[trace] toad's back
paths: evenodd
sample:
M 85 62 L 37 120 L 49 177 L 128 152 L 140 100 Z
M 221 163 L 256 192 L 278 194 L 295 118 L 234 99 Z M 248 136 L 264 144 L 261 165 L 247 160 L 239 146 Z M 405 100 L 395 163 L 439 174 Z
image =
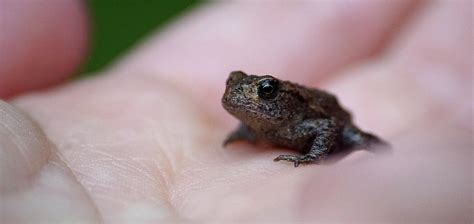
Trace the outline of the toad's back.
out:
M 303 102 L 306 102 L 307 106 L 312 110 L 323 114 L 328 117 L 332 117 L 336 118 L 339 122 L 344 123 L 351 122 L 351 117 L 350 113 L 343 108 L 339 103 L 335 95 L 322 90 L 307 87 L 296 84 L 291 82 L 285 81 L 286 84 L 299 93 L 297 94 L 303 98 Z

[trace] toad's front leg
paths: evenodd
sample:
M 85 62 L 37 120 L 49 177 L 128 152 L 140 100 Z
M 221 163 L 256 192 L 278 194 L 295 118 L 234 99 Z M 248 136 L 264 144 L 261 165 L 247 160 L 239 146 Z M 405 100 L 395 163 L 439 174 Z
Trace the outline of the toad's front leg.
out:
M 246 125 L 242 123 L 241 123 L 238 128 L 228 135 L 224 142 L 223 141 L 223 146 L 225 146 L 236 141 L 245 140 L 253 144 L 255 144 L 257 138 L 254 132 Z
M 291 155 L 281 155 L 274 159 L 274 161 L 287 160 L 285 161 L 293 162 L 295 167 L 297 167 L 301 164 L 305 164 L 318 161 L 327 156 L 327 155 L 333 146 L 335 142 L 337 134 L 337 127 L 336 123 L 334 119 L 319 119 L 315 120 L 306 121 L 303 125 L 303 130 L 307 130 L 309 134 L 313 135 L 315 136 L 313 141 L 311 147 L 307 153 L 301 156 Z

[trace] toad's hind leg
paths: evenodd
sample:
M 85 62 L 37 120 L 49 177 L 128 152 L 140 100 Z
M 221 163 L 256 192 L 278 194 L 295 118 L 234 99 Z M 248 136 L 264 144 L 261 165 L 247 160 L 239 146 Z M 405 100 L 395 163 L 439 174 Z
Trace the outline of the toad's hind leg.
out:
M 383 140 L 372 134 L 364 132 L 359 129 L 353 125 L 349 124 L 344 127 L 342 133 L 343 144 L 345 147 L 357 150 L 358 149 L 363 149 L 372 152 L 376 153 L 383 152 L 387 152 L 391 150 L 391 146 Z

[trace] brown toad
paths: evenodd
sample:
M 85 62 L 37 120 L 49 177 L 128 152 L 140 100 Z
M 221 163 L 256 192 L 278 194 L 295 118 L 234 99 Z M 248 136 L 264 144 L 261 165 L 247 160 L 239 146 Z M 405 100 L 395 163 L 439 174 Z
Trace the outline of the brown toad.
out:
M 226 82 L 226 89 L 222 99 L 222 105 L 230 113 L 241 121 L 240 126 L 228 136 L 223 145 L 240 140 L 246 140 L 254 144 L 257 140 L 263 140 L 271 143 L 276 146 L 286 147 L 300 152 L 304 155 L 279 155 L 274 161 L 286 160 L 294 163 L 295 167 L 302 164 L 318 161 L 324 158 L 330 153 L 351 149 L 389 149 L 388 144 L 372 134 L 362 131 L 353 124 L 350 113 L 342 108 L 334 95 L 317 89 L 305 87 L 288 81 L 283 81 L 268 75 L 264 76 L 248 75 L 241 71 L 233 71 L 229 76 Z

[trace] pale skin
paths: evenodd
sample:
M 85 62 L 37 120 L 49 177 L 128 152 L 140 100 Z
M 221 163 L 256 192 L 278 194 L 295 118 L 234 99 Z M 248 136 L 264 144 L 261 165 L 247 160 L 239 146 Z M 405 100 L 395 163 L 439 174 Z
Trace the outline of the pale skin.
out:
M 53 7 L 56 13 L 41 6 L 2 0 L 12 7 L 0 7 L 14 15 L 0 30 L 14 37 L 0 35 L 0 58 L 8 58 L 8 66 L 0 62 L 0 95 L 7 101 L 0 104 L 0 223 L 47 223 L 79 221 L 89 223 L 129 223 L 191 220 L 278 221 L 370 222 L 465 223 L 472 221 L 472 62 L 471 53 L 472 11 L 469 1 L 427 2 L 417 5 L 410 1 L 374 1 L 338 4 L 319 2 L 279 6 L 276 2 L 250 6 L 240 3 L 207 5 L 195 10 L 155 35 L 94 78 L 61 84 L 85 55 L 86 37 L 86 14 L 77 1 L 62 1 Z M 243 70 L 258 74 L 274 74 L 283 79 L 330 90 L 354 113 L 357 124 L 378 134 L 392 144 L 394 154 L 377 158 L 365 151 L 356 152 L 330 165 L 314 165 L 295 168 L 290 164 L 272 162 L 272 158 L 291 151 L 255 146 L 243 142 L 221 147 L 225 137 L 238 123 L 221 108 L 220 100 L 228 73 L 233 70 Z M 20 30 L 29 30 L 36 21 L 49 26 L 40 26 L 48 35 L 27 35 Z M 59 12 L 69 16 L 67 21 L 49 16 Z M 60 30 L 70 35 L 57 36 Z

